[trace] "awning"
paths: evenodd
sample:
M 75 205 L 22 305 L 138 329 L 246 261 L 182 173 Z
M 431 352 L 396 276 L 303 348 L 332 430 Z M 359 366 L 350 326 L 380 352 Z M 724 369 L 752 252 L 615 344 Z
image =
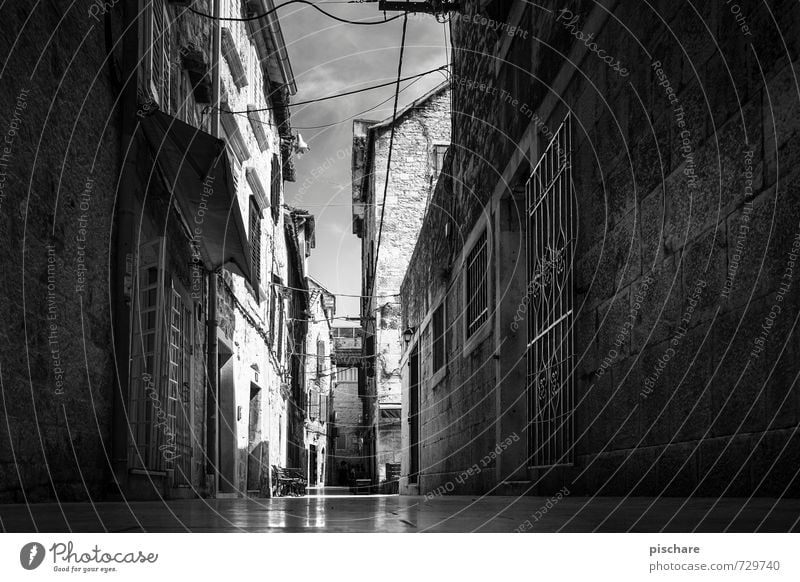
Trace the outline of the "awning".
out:
M 178 207 L 189 225 L 206 267 L 212 270 L 224 266 L 246 278 L 251 283 L 249 244 L 236 194 L 224 141 L 160 111 L 156 111 L 142 120 L 142 126 L 146 140 Z

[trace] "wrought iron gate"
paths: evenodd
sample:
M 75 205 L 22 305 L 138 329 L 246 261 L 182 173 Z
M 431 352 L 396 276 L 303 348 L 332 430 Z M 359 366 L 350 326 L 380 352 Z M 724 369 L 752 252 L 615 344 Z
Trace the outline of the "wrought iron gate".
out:
M 527 382 L 529 466 L 536 467 L 573 463 L 573 419 L 574 397 L 572 324 L 573 320 L 572 276 L 575 211 L 572 188 L 570 160 L 570 119 L 568 115 L 551 140 L 531 175 L 526 187 L 526 201 L 528 221 L 527 238 L 527 292 L 529 296 L 527 360 Z

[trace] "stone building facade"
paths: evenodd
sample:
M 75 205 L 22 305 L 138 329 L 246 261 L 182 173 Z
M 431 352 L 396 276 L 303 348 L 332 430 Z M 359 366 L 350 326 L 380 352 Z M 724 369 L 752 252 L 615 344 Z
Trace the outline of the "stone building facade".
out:
M 797 251 L 800 247 L 798 109 L 794 79 L 800 42 L 795 35 L 777 35 L 767 8 L 746 2 L 748 31 L 723 3 L 706 3 L 695 11 L 667 2 L 646 8 L 631 2 L 469 2 L 453 20 L 453 141 L 402 286 L 403 325 L 417 330 L 403 357 L 404 451 L 401 492 L 551 494 L 566 486 L 572 495 L 798 495 L 798 345 L 792 332 L 798 313 Z M 798 22 L 800 7 L 789 1 L 771 7 L 785 31 Z M 495 28 L 484 26 L 490 20 L 507 25 Z
M 157 0 L 139 7 L 134 2 L 108 6 L 103 14 L 64 9 L 64 21 L 51 21 L 47 10 L 28 20 L 28 9 L 16 6 L 9 17 L 49 28 L 21 36 L 21 43 L 52 37 L 52 55 L 35 96 L 25 86 L 19 89 L 20 114 L 15 116 L 16 154 L 3 202 L 3 240 L 20 260 L 20 281 L 31 280 L 26 287 L 3 280 L 2 301 L 14 340 L 3 341 L 3 383 L 11 386 L 4 404 L 10 427 L 0 438 L 0 461 L 13 463 L 0 479 L 0 498 L 11 500 L 269 495 L 270 466 L 288 464 L 290 410 L 297 407 L 290 389 L 289 345 L 291 304 L 283 290 L 293 271 L 305 274 L 305 263 L 288 249 L 301 243 L 286 237 L 283 180 L 293 179 L 292 138 L 287 101 L 296 90 L 276 15 L 264 26 L 227 21 L 219 27 L 219 84 L 213 79 L 215 20 L 191 13 L 181 4 Z M 42 363 L 25 383 L 8 349 L 20 341 L 28 324 L 44 341 L 24 342 Z M 247 3 L 222 1 L 223 16 L 242 18 L 272 8 L 271 0 Z M 33 51 L 16 46 L 10 70 L 27 79 Z M 65 105 L 57 119 L 37 114 L 38 126 L 26 114 L 52 102 Z M 30 179 L 37 211 L 26 215 L 30 201 L 19 187 Z M 33 151 L 38 140 L 47 166 L 37 168 Z M 197 11 L 211 13 L 211 1 L 194 3 Z M 29 245 L 41 235 L 44 255 Z M 28 385 L 31 409 L 20 397 Z M 29 444 L 38 430 L 42 436 L 37 448 Z M 219 107 L 210 107 L 219 86 Z M 64 167 L 59 183 L 52 169 Z M 48 227 L 46 208 L 54 209 Z M 88 32 L 87 44 L 75 44 Z M 32 277 L 41 261 L 41 277 Z M 23 318 L 22 305 L 32 312 Z
M 308 330 L 304 349 L 306 356 L 306 365 L 307 417 L 305 442 L 308 451 L 309 485 L 323 486 L 328 483 L 328 466 L 330 462 L 330 407 L 336 375 L 336 369 L 333 356 L 334 350 L 332 323 L 336 307 L 335 296 L 310 276 L 308 280 L 309 291 Z
M 356 120 L 353 127 L 353 230 L 362 240 L 362 323 L 365 333 L 365 353 L 372 365 L 365 368 L 366 392 L 375 396 L 375 404 L 367 413 L 365 423 L 374 430 L 366 436 L 367 455 L 373 458 L 370 463 L 371 477 L 378 483 L 386 479 L 386 464 L 400 462 L 400 432 L 399 411 L 401 400 L 400 373 L 401 337 L 402 333 L 398 297 L 401 282 L 432 194 L 443 157 L 450 140 L 450 87 L 444 83 L 399 111 L 395 121 L 391 163 L 384 206 L 384 196 L 392 119 L 379 122 Z
M 365 412 L 372 407 L 371 399 L 367 398 L 362 388 L 366 375 L 361 373 L 364 361 L 363 350 L 363 332 L 361 328 L 336 326 L 333 330 L 334 346 L 334 362 L 336 374 L 332 397 L 332 429 L 330 433 L 329 475 L 328 483 L 343 486 L 349 485 L 351 469 L 357 472 L 368 464 L 363 455 L 364 436 L 369 432 L 364 424 Z

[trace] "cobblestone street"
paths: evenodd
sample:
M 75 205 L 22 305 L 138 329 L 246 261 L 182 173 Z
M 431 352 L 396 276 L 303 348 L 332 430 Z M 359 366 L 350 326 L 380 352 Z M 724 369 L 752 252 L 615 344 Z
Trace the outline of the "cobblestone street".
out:
M 800 500 L 756 499 L 690 499 L 684 504 L 683 498 L 595 498 L 565 498 L 546 510 L 547 499 L 538 497 L 490 497 L 452 496 L 432 498 L 390 495 L 350 495 L 344 487 L 312 491 L 309 496 L 271 499 L 187 500 L 165 502 L 98 503 L 94 505 L 81 503 L 47 504 L 0 506 L 3 531 L 78 532 L 182 532 L 513 532 L 517 530 L 537 532 L 641 531 L 689 532 L 752 531 L 776 532 L 800 531 Z M 527 519 L 532 527 L 524 526 Z M 537 511 L 541 517 L 535 522 Z

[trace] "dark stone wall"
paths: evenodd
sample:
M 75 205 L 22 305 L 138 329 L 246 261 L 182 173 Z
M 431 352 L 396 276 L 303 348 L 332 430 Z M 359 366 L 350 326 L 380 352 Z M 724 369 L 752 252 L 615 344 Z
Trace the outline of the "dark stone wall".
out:
M 800 97 L 797 86 L 800 8 L 788 0 L 766 7 L 756 2 L 738 2 L 745 20 L 738 19 L 723 2 L 695 6 L 659 1 L 652 10 L 636 2 L 603 3 L 613 12 L 595 29 L 592 2 L 543 3 L 543 9 L 526 8 L 519 26 L 531 34 L 516 36 L 499 64 L 496 60 L 504 32 L 461 17 L 453 20 L 454 68 L 453 180 L 439 182 L 431 204 L 443 210 L 429 214 L 403 285 L 406 322 L 420 321 L 426 314 L 425 293 L 456 281 L 448 296 L 448 323 L 456 321 L 463 308 L 454 270 L 459 251 L 517 148 L 534 111 L 541 115 L 533 151 L 527 149 L 509 189 L 520 188 L 548 140 L 544 126 L 554 131 L 571 111 L 574 197 L 578 207 L 574 262 L 575 464 L 569 468 L 529 470 L 525 493 L 552 493 L 568 482 L 573 493 L 610 495 L 796 495 L 800 492 L 797 429 L 799 420 L 797 319 L 800 276 L 796 262 L 800 244 L 799 163 Z M 506 434 L 490 425 L 508 411 L 483 408 L 483 416 L 476 416 L 474 396 L 493 391 L 496 380 L 459 356 L 461 334 L 448 334 L 448 378 L 422 397 L 433 399 L 437 462 L 461 471 L 481 458 L 477 450 L 454 462 L 475 434 L 491 434 L 491 445 Z M 579 43 L 570 32 L 594 33 L 593 41 L 629 73 L 622 76 L 592 51 L 572 52 Z M 463 485 L 463 491 L 486 490 L 498 478 L 485 471 Z M 574 71 L 557 95 L 550 95 L 559 75 Z M 512 337 L 502 320 L 492 346 Z M 491 367 L 489 346 L 477 351 L 477 363 Z M 502 300 L 516 306 L 524 296 L 509 294 Z M 562 7 L 572 12 L 563 22 L 556 21 Z M 467 13 L 477 14 L 476 2 L 468 2 Z M 454 236 L 443 237 L 446 222 Z M 446 392 L 458 386 L 458 398 Z
M 103 20 L 90 19 L 85 5 L 71 6 L 69 2 L 50 2 L 35 6 L 31 3 L 16 1 L 0 8 L 5 33 L 0 40 L 1 79 L 0 102 L 0 164 L 0 246 L 2 250 L 0 285 L 0 418 L 0 501 L 76 500 L 99 495 L 109 474 L 111 402 L 113 384 L 109 303 L 109 254 L 113 249 L 111 222 L 120 164 L 118 118 L 106 55 Z M 118 10 L 114 9 L 114 22 L 119 22 Z

